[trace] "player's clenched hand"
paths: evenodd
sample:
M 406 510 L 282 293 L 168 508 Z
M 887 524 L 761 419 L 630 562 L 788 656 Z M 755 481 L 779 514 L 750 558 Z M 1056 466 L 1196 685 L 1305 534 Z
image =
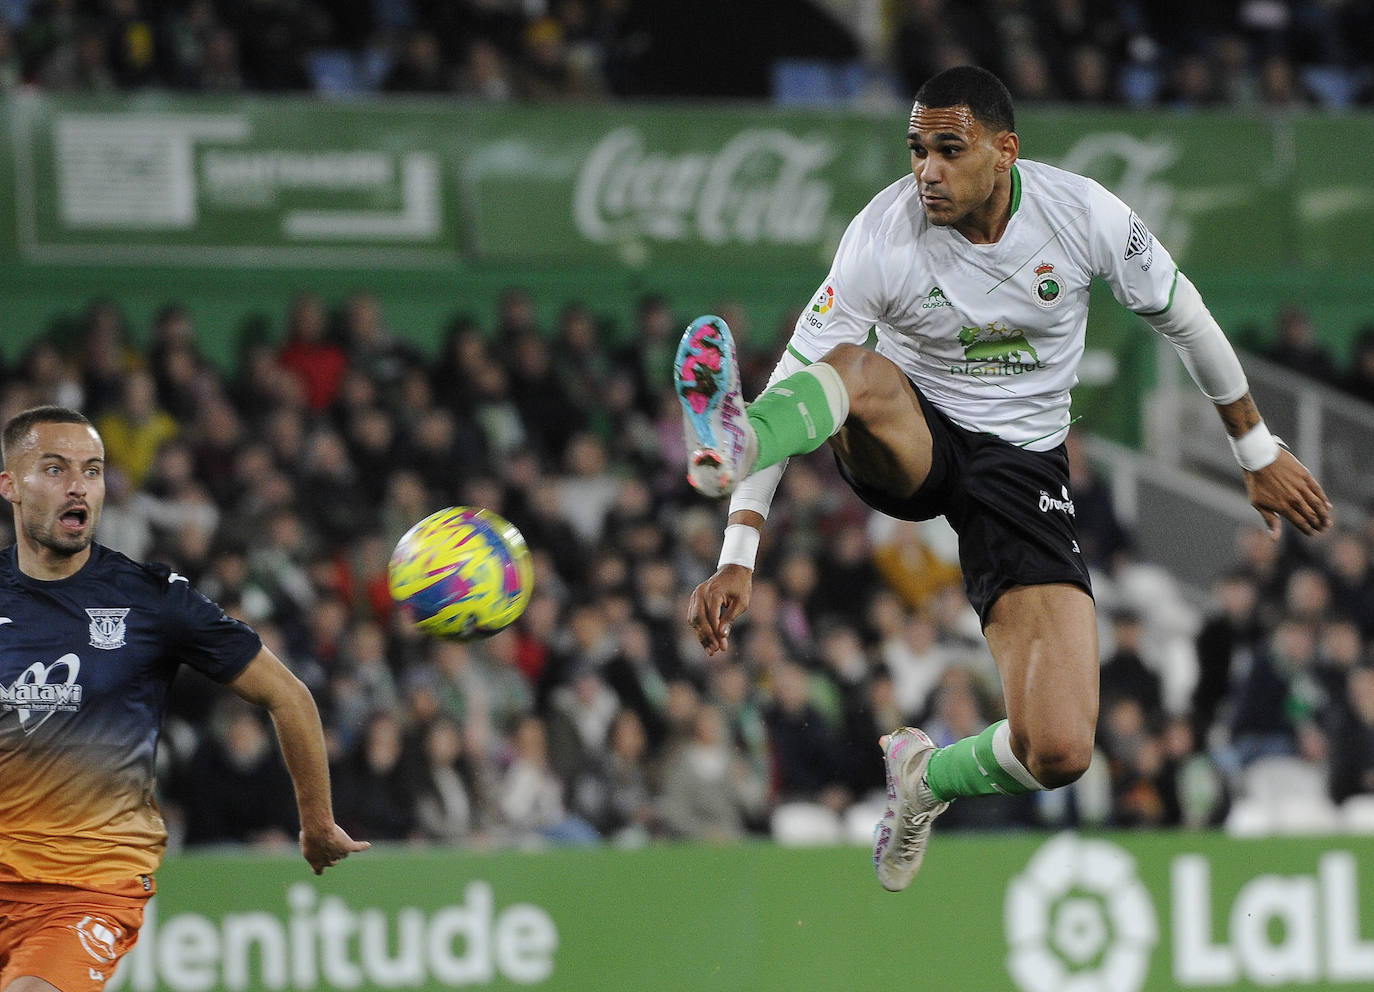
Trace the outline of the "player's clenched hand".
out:
M 302 853 L 317 875 L 322 874 L 325 868 L 334 866 L 350 854 L 366 850 L 371 846 L 369 842 L 353 840 L 338 824 L 330 824 L 330 829 L 320 833 L 301 831 L 300 842 Z
M 1306 467 L 1288 449 L 1280 448 L 1278 458 L 1268 466 L 1253 472 L 1245 471 L 1245 478 L 1248 497 L 1265 521 L 1272 537 L 1277 540 L 1280 533 L 1280 518 L 1286 519 L 1306 535 L 1314 535 L 1327 529 L 1332 521 L 1332 504 Z
M 714 575 L 696 587 L 690 597 L 688 622 L 709 656 L 727 648 L 732 624 L 748 607 L 752 585 L 752 570 L 740 565 L 728 564 L 722 566 Z

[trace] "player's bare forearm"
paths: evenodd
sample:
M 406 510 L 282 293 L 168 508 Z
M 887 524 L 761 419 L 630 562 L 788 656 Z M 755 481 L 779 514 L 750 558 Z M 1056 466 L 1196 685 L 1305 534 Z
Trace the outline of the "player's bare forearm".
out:
M 728 524 L 744 524 L 753 527 L 758 530 L 762 531 L 766 519 L 757 512 L 752 510 L 742 509 L 733 512 L 729 515 Z
M 1272 462 L 1253 470 L 1243 469 L 1248 498 L 1263 519 L 1272 537 L 1276 540 L 1280 534 L 1280 520 L 1286 520 L 1304 534 L 1314 535 L 1326 530 L 1332 522 L 1332 506 L 1322 488 L 1308 470 L 1287 448 L 1275 445 L 1277 453 Z M 1216 405 L 1228 435 L 1234 439 L 1243 438 L 1263 422 L 1252 396 L 1248 393 L 1232 403 Z
M 301 851 L 317 874 L 353 852 L 365 850 L 370 844 L 354 841 L 334 822 L 327 755 L 322 725 L 314 700 L 307 687 L 297 678 L 269 651 L 264 649 L 229 686 L 240 696 L 267 709 L 272 719 L 285 763 L 292 780 L 301 823 Z
M 741 565 L 725 563 L 713 575 L 694 589 L 690 597 L 688 622 L 708 655 L 713 655 L 728 648 L 731 629 L 734 621 L 747 610 L 751 594 L 753 569 Z M 762 531 L 764 516 L 752 510 L 737 510 L 730 514 L 728 523 L 732 525 L 741 524 Z
M 1238 400 L 1224 404 L 1215 404 L 1229 437 L 1237 438 L 1244 435 L 1261 422 L 1261 417 L 1252 396 L 1248 392 Z

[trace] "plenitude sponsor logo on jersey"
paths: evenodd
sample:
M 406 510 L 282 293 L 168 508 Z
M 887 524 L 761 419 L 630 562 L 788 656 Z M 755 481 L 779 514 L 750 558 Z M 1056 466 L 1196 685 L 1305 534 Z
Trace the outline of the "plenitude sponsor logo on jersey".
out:
M 962 325 L 958 334 L 958 342 L 964 349 L 965 364 L 951 364 L 949 370 L 951 374 L 983 377 L 1017 375 L 1047 367 L 1040 360 L 1038 353 L 1028 340 L 1024 329 L 1008 327 L 1004 320 L 994 320 L 982 326 Z
M 713 152 L 664 153 L 648 149 L 644 135 L 634 127 L 623 127 L 606 134 L 589 153 L 578 172 L 573 198 L 573 218 L 580 235 L 595 243 L 614 243 L 637 237 L 670 243 L 698 239 L 717 246 L 728 243 L 750 244 L 804 245 L 820 243 L 826 232 L 834 192 L 830 182 L 817 174 L 837 156 L 838 147 L 833 141 L 815 137 L 799 138 L 778 129 L 753 128 L 740 131 Z
M 1354 853 L 1332 849 L 1319 855 L 1314 873 L 1283 876 L 1268 873 L 1248 878 L 1227 908 L 1218 902 L 1207 857 L 1191 853 L 1175 855 L 1167 868 L 1170 932 L 1166 946 L 1169 976 L 1156 975 L 1154 988 L 1209 989 L 1243 986 L 1314 986 L 1338 983 L 1367 987 L 1374 982 L 1374 941 L 1362 935 L 1359 863 Z M 1004 909 L 1010 977 L 1019 992 L 1059 992 L 1065 988 L 1140 992 L 1150 984 L 1152 963 L 1162 938 L 1158 903 L 1140 877 L 1134 856 L 1109 840 L 1082 838 L 1070 833 L 1058 835 L 1042 845 L 1007 886 Z
M 370 988 L 408 989 L 508 987 L 509 983 L 540 986 L 554 976 L 559 933 L 552 916 L 538 905 L 518 902 L 498 910 L 491 884 L 473 880 L 464 887 L 461 901 L 431 910 L 413 905 L 390 909 L 354 905 L 337 895 L 322 895 L 310 884 L 296 883 L 286 891 L 286 908 L 219 913 L 217 917 L 191 911 L 161 918 L 156 898 L 147 908 L 138 942 L 122 962 L 106 992 L 261 988 L 294 990 Z

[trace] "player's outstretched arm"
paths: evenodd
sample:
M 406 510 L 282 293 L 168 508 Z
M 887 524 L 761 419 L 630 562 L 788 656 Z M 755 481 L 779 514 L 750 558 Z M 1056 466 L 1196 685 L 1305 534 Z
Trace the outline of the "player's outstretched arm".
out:
M 723 562 L 713 575 L 695 588 L 690 596 L 688 622 L 708 655 L 713 655 L 729 647 L 729 637 L 734 621 L 747 610 L 751 596 L 753 569 L 742 564 Z M 729 516 L 729 525 L 747 527 L 760 532 L 765 521 L 761 514 L 748 510 L 737 510 Z M 727 542 L 731 539 L 727 530 Z M 747 556 L 752 560 L 752 553 Z
M 284 759 L 293 782 L 302 828 L 300 838 L 302 853 L 316 874 L 337 864 L 351 853 L 366 850 L 371 844 L 354 840 L 334 821 L 327 756 L 322 726 L 315 702 L 307 687 L 267 648 L 263 649 L 228 686 L 241 697 L 268 710 L 273 721 Z
M 1248 499 L 1265 521 L 1272 538 L 1278 540 L 1282 518 L 1309 536 L 1325 531 L 1332 524 L 1332 505 L 1322 488 L 1304 465 L 1267 430 L 1250 394 L 1246 394 L 1232 403 L 1216 404 L 1238 460 L 1243 468 Z

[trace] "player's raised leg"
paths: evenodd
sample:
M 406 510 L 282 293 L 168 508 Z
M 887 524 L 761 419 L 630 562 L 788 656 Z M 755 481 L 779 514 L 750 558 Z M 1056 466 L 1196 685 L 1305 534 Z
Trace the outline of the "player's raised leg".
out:
M 713 315 L 697 317 L 689 324 L 680 342 L 675 361 L 674 385 L 682 407 L 688 454 L 688 479 L 697 490 L 708 496 L 728 494 L 751 469 L 757 457 L 757 437 L 746 416 L 734 340 L 725 321 Z
M 774 381 L 746 410 L 742 394 L 735 345 L 725 320 L 708 314 L 691 322 L 680 343 L 675 364 L 675 389 L 682 405 L 688 452 L 688 479 L 697 490 L 708 496 L 728 495 L 748 473 L 773 465 L 790 456 L 817 449 L 838 431 L 850 412 L 847 388 L 836 370 L 824 362 L 816 362 Z

